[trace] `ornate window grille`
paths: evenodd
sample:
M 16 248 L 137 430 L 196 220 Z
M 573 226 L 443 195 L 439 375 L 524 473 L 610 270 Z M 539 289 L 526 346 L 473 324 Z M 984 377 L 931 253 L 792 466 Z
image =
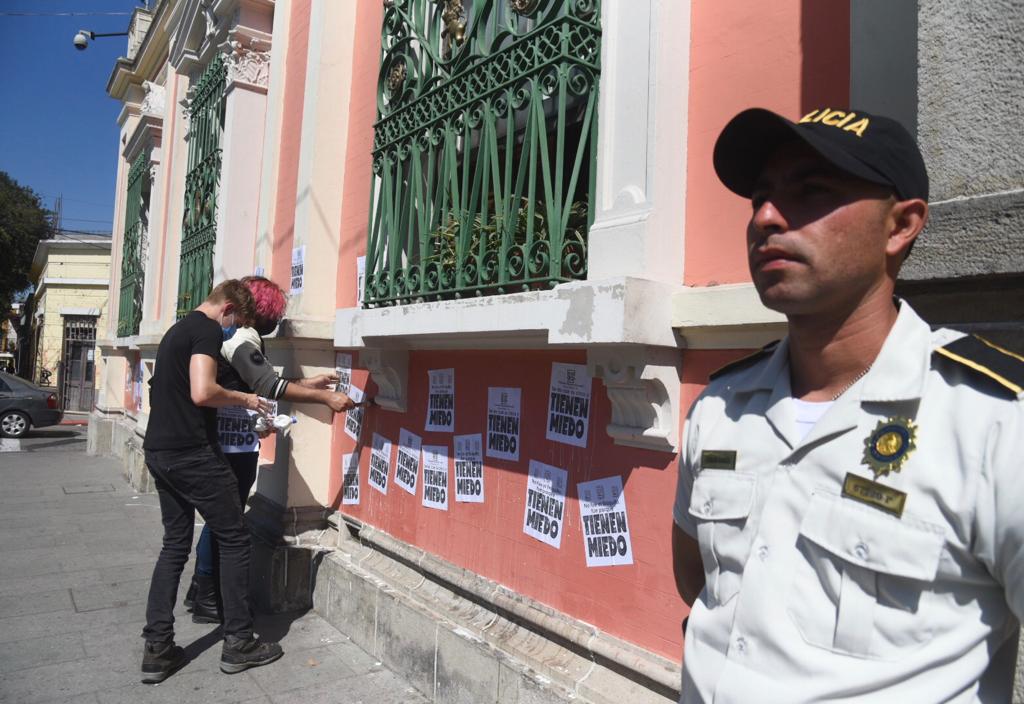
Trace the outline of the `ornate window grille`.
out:
M 375 180 L 371 200 L 364 307 L 548 288 L 565 281 L 587 277 L 587 233 L 593 220 L 600 41 L 600 0 L 385 0 L 373 161 Z
M 120 299 L 117 332 L 119 337 L 138 334 L 142 316 L 142 304 L 144 276 L 144 252 L 148 212 L 149 180 L 148 176 L 149 154 L 144 151 L 138 155 L 131 166 L 128 174 L 125 225 L 121 271 Z
M 186 180 L 177 309 L 178 318 L 186 314 L 207 296 L 212 287 L 213 269 L 213 254 L 216 235 L 217 195 L 221 166 L 221 138 L 224 124 L 226 65 L 222 55 L 218 53 L 204 71 L 191 94 L 188 110 L 189 120 L 189 156 Z

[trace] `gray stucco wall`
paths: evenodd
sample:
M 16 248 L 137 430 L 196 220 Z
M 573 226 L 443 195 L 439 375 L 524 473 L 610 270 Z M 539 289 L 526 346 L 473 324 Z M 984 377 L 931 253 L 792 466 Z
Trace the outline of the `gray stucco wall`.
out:
M 917 132 L 928 165 L 931 185 L 932 220 L 904 270 L 903 278 L 908 281 L 991 275 L 1010 275 L 1024 273 L 1024 136 L 1019 111 L 1024 102 L 1024 3 L 1019 0 L 919 0 L 918 5 Z

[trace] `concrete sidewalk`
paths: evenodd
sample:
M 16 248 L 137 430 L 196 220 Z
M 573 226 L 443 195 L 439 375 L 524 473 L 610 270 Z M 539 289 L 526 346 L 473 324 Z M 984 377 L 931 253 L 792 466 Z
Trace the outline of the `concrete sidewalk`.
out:
M 185 647 L 193 662 L 162 684 L 151 686 L 139 683 L 146 593 L 162 534 L 156 495 L 136 495 L 122 478 L 113 460 L 70 451 L 7 452 L 0 456 L 0 702 L 20 703 L 207 702 L 331 702 L 377 704 L 427 702 L 424 697 L 312 612 L 257 618 L 257 633 L 282 643 L 286 656 L 271 665 L 230 676 L 219 672 L 220 630 L 207 625 L 195 625 L 180 606 L 176 614 L 177 643 Z M 193 566 L 189 563 L 183 576 L 182 595 Z

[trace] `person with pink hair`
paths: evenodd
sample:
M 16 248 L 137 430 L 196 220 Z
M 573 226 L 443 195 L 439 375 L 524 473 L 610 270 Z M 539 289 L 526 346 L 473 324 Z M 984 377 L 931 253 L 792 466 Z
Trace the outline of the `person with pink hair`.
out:
M 260 276 L 250 276 L 241 279 L 252 294 L 255 304 L 251 326 L 226 331 L 218 362 L 217 381 L 224 388 L 256 394 L 266 399 L 321 404 L 336 412 L 347 411 L 355 406 L 346 394 L 334 390 L 339 378 L 333 374 L 322 374 L 307 378 L 283 379 L 265 357 L 263 336 L 273 333 L 284 316 L 287 300 L 284 291 L 271 280 Z M 258 461 L 259 439 L 270 432 L 258 433 L 251 427 L 256 416 L 241 408 L 224 408 L 218 412 L 218 429 L 221 448 L 237 478 L 240 506 L 244 509 L 251 488 L 255 481 Z M 194 623 L 219 623 L 221 619 L 220 599 L 215 567 L 218 563 L 217 542 L 205 525 L 196 547 L 196 564 L 192 582 L 185 598 L 185 606 L 192 611 Z

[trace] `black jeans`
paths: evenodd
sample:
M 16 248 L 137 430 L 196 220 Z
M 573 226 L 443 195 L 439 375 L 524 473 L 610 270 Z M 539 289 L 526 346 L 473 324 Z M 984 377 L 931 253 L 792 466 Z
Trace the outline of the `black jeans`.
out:
M 225 458 L 235 475 L 238 487 L 238 495 L 243 511 L 253 484 L 256 478 L 259 456 L 259 452 L 245 452 L 243 453 L 224 453 Z M 216 574 L 216 566 L 219 560 L 219 549 L 216 541 L 208 525 L 204 525 L 199 539 L 196 545 L 196 566 L 195 571 L 197 575 L 212 576 Z
M 224 634 L 247 638 L 252 636 L 252 620 L 248 600 L 251 541 L 244 519 L 238 495 L 237 481 L 222 453 L 209 447 L 184 450 L 146 450 L 146 465 L 154 478 L 160 502 L 164 534 L 163 545 L 153 572 L 147 606 L 147 624 L 142 634 L 147 641 L 168 642 L 174 639 L 173 612 L 181 574 L 191 549 L 197 509 L 219 542 L 220 580 L 224 620 Z

